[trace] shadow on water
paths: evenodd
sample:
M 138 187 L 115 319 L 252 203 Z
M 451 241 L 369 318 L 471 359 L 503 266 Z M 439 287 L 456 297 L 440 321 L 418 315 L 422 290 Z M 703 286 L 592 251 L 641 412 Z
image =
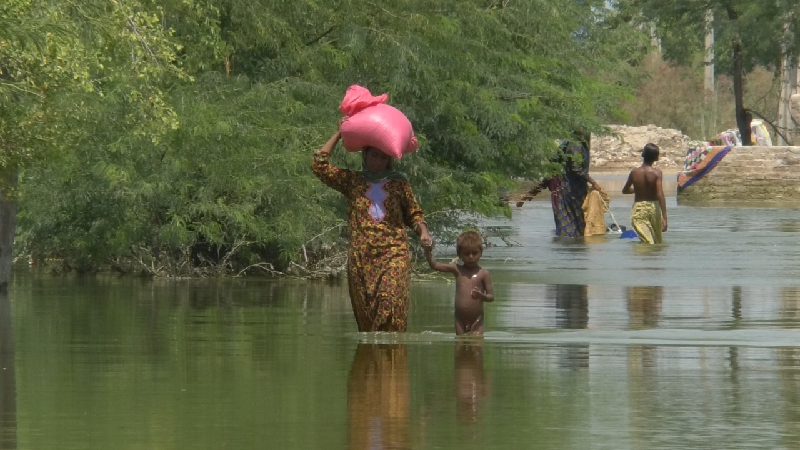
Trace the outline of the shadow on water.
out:
M 11 310 L 9 296 L 4 289 L 0 294 L 0 449 L 4 450 L 17 449 L 16 392 L 15 373 L 15 356 Z
M 411 448 L 409 432 L 410 410 L 410 386 L 407 347 L 402 344 L 373 344 L 359 343 L 352 364 L 347 383 L 347 407 L 348 439 L 349 449 L 406 449 Z

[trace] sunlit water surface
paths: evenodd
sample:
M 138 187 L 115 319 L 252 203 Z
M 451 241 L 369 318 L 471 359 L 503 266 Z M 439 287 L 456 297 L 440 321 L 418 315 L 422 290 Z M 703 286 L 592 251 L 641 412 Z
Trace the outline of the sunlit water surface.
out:
M 408 334 L 357 334 L 344 282 L 251 279 L 227 281 L 153 281 L 106 277 L 52 277 L 19 269 L 6 296 L 0 297 L 0 449 L 468 449 L 488 448 L 595 449 L 800 448 L 800 212 L 790 209 L 679 208 L 671 195 L 668 200 L 670 226 L 664 246 L 646 247 L 614 235 L 577 241 L 552 238 L 552 216 L 546 198 L 528 203 L 509 220 L 491 220 L 483 224 L 504 235 L 485 250 L 483 265 L 493 272 L 497 301 L 486 306 L 488 334 L 482 339 L 455 339 L 452 320 L 453 284 L 444 278 L 414 281 Z M 630 197 L 612 197 L 612 215 L 623 226 L 629 221 Z M 441 247 L 437 257 L 451 259 L 452 249 Z

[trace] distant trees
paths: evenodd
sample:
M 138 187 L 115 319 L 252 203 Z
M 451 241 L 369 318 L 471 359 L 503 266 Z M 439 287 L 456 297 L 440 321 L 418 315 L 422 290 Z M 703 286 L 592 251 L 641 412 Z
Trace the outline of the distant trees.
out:
M 706 15 L 712 12 L 715 38 L 714 61 L 718 72 L 730 73 L 732 77 L 736 120 L 744 145 L 751 145 L 750 121 L 753 116 L 744 103 L 745 76 L 756 67 L 772 67 L 779 74 L 785 66 L 797 66 L 797 58 L 800 53 L 800 0 L 770 0 L 754 2 L 749 0 L 623 0 L 623 4 L 630 8 L 639 8 L 645 18 L 655 23 L 662 43 L 663 53 L 666 60 L 687 63 L 703 49 L 702 43 L 706 32 Z

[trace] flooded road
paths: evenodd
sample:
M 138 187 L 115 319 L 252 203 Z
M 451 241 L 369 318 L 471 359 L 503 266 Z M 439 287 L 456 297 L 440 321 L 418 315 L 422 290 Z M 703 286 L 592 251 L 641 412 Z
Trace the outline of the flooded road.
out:
M 445 278 L 414 281 L 408 334 L 356 333 L 345 282 L 300 280 L 154 281 L 107 277 L 56 277 L 19 270 L 0 308 L 0 449 L 370 449 L 472 449 L 495 448 L 595 449 L 800 448 L 800 212 L 791 209 L 678 207 L 673 193 L 668 199 L 670 227 L 662 247 L 645 247 L 615 235 L 576 241 L 553 239 L 552 214 L 545 197 L 526 204 L 510 220 L 489 220 L 483 224 L 507 236 L 485 250 L 483 265 L 492 271 L 497 301 L 486 306 L 486 336 L 482 339 L 454 337 L 452 314 L 454 284 Z M 612 214 L 621 225 L 628 225 L 631 197 L 612 196 Z M 437 248 L 439 259 L 451 259 L 453 249 Z

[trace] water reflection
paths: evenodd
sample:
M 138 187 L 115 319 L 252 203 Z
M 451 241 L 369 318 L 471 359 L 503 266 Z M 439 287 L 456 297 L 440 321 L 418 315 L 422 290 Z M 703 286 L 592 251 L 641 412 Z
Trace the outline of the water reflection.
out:
M 360 343 L 357 347 L 348 380 L 347 397 L 348 441 L 350 450 L 377 449 L 410 449 L 409 427 L 410 407 L 410 389 L 407 350 L 404 344 L 370 344 Z
M 7 291 L 3 290 L 0 294 L 0 449 L 7 450 L 17 448 L 16 411 L 15 356 L 10 301 Z
M 781 288 L 779 298 L 779 319 L 784 327 L 790 327 L 795 328 L 800 325 L 800 288 L 794 286 Z
M 652 256 L 659 255 L 665 253 L 665 249 L 667 244 L 649 244 L 642 242 L 637 242 L 634 246 L 634 254 L 638 256 Z M 668 243 L 669 236 L 668 234 L 665 234 L 664 240 Z M 655 267 L 651 267 L 650 270 L 662 270 L 661 268 Z
M 629 286 L 626 293 L 627 299 L 627 310 L 629 314 L 629 328 L 634 330 L 641 329 L 657 328 L 659 325 L 659 320 L 662 310 L 663 290 L 663 286 Z
M 588 290 L 587 285 L 564 284 L 548 285 L 548 296 L 555 299 L 556 313 L 556 327 L 570 329 L 586 329 L 589 321 Z M 589 345 L 570 345 L 564 347 L 561 353 L 560 366 L 575 369 L 589 367 Z
M 791 233 L 795 233 L 800 232 L 800 221 L 792 219 L 788 219 L 782 220 L 778 223 L 777 230 L 781 232 Z
M 471 341 L 460 340 L 455 343 L 454 358 L 454 363 L 457 417 L 462 424 L 474 426 L 478 424 L 484 399 L 489 395 L 489 381 L 484 369 L 483 358 L 483 342 L 479 340 Z M 473 438 L 477 438 L 477 428 L 473 426 Z
M 741 286 L 732 286 L 731 291 L 731 314 L 733 322 L 734 327 L 740 323 L 742 319 L 742 290 Z
M 728 355 L 730 374 L 730 379 L 731 387 L 730 392 L 731 398 L 732 412 L 739 414 L 741 411 L 741 407 L 742 403 L 741 398 L 740 368 L 739 347 L 728 347 Z
M 777 358 L 780 377 L 779 379 L 781 395 L 783 402 L 783 406 L 782 411 L 784 415 L 783 425 L 783 434 L 786 438 L 787 449 L 798 442 L 791 442 L 790 437 L 796 439 L 800 434 L 800 349 L 796 348 L 783 348 L 777 350 Z
M 587 327 L 589 318 L 588 301 L 588 289 L 586 285 L 566 284 L 548 285 L 548 296 L 555 299 L 556 311 L 556 327 L 560 328 L 575 329 L 584 329 Z
M 562 254 L 574 256 L 588 252 L 587 246 L 584 241 L 585 238 L 581 239 L 571 238 L 556 236 L 552 236 L 552 246 Z
M 626 290 L 628 318 L 628 328 L 634 330 L 658 328 L 662 310 L 663 292 L 663 286 L 629 286 Z M 652 387 L 647 384 L 657 364 L 657 346 L 632 345 L 627 348 L 627 360 L 628 371 L 631 381 L 632 397 L 636 397 L 639 393 L 648 391 Z

